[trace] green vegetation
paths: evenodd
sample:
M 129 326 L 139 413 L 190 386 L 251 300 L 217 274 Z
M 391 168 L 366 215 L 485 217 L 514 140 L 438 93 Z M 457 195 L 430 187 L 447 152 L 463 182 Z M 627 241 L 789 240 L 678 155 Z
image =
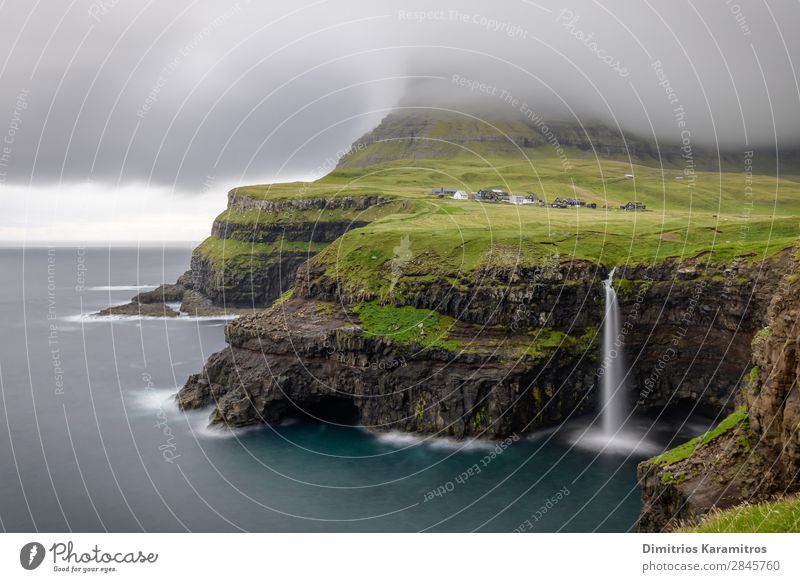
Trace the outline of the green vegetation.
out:
M 346 292 L 384 302 L 402 303 L 404 292 L 417 283 L 444 282 L 460 289 L 461 282 L 473 279 L 477 270 L 529 266 L 580 259 L 609 266 L 627 263 L 656 263 L 670 257 L 703 256 L 718 263 L 738 259 L 755 261 L 793 245 L 800 234 L 800 173 L 795 165 L 781 166 L 787 174 L 777 177 L 758 167 L 751 177 L 736 163 L 724 160 L 722 172 L 713 170 L 715 158 L 704 159 L 695 174 L 685 174 L 680 162 L 612 156 L 599 160 L 592 151 L 564 146 L 567 164 L 528 124 L 497 119 L 493 126 L 469 118 L 450 116 L 429 120 L 422 139 L 396 139 L 413 133 L 400 117 L 382 130 L 385 135 L 371 136 L 369 145 L 353 149 L 333 172 L 313 182 L 238 187 L 235 193 L 261 200 L 296 200 L 306 198 L 378 195 L 394 201 L 364 211 L 330 210 L 303 210 L 282 212 L 228 211 L 217 219 L 233 224 L 252 225 L 348 220 L 370 221 L 368 226 L 350 230 L 313 259 Z M 494 185 L 516 195 L 532 192 L 549 203 L 557 197 L 578 197 L 599 207 L 563 209 L 437 198 L 430 189 L 441 185 L 471 192 Z M 647 204 L 647 212 L 623 212 L 618 207 L 629 200 Z M 582 139 L 575 127 L 558 128 L 574 144 Z M 619 284 L 622 297 L 635 292 L 635 282 Z M 407 255 L 398 262 L 397 247 L 407 239 Z M 612 140 L 608 133 L 596 128 L 599 142 Z
M 420 398 L 415 405 L 415 419 L 420 420 L 424 417 L 426 402 L 424 397 L 420 397 Z
M 686 480 L 686 473 L 681 473 L 674 475 L 672 472 L 666 471 L 662 473 L 660 480 L 663 485 L 673 484 L 678 485 Z
M 336 170 L 304 190 L 302 196 L 378 194 L 402 198 L 406 202 L 398 211 L 386 213 L 367 226 L 347 233 L 315 260 L 324 263 L 345 289 L 365 289 L 382 298 L 388 289 L 393 250 L 404 236 L 409 238 L 412 258 L 403 277 L 453 278 L 468 277 L 479 267 L 505 267 L 517 265 L 537 265 L 556 257 L 558 261 L 582 259 L 609 265 L 631 262 L 657 262 L 668 257 L 696 256 L 708 250 L 712 261 L 727 262 L 737 258 L 756 260 L 792 245 L 800 232 L 800 180 L 754 176 L 754 210 L 745 216 L 742 205 L 743 177 L 739 174 L 699 173 L 694 188 L 664 176 L 659 168 L 635 167 L 636 179 L 608 183 L 606 177 L 631 172 L 631 166 L 615 160 L 577 161 L 567 176 L 556 157 L 533 160 L 419 160 L 387 163 L 376 167 Z M 598 209 L 568 209 L 440 199 L 430 194 L 430 188 L 443 184 L 472 191 L 495 183 L 516 194 L 535 192 L 545 199 L 576 195 L 599 204 Z M 254 197 L 296 197 L 298 184 L 247 188 Z M 619 204 L 635 199 L 646 203 L 650 211 L 628 213 L 618 210 Z
M 707 516 L 696 525 L 678 531 L 689 533 L 771 533 L 800 532 L 800 498 L 793 497 L 774 501 L 770 501 L 757 504 L 747 504 L 720 511 L 716 511 Z
M 308 224 L 313 228 L 313 224 L 329 222 L 369 222 L 413 207 L 413 202 L 402 200 L 371 206 L 363 210 L 342 209 L 338 208 L 301 210 L 297 209 L 289 209 L 278 212 L 273 212 L 257 209 L 240 210 L 236 209 L 227 209 L 216 217 L 215 222 L 222 224 L 231 224 L 264 227 L 277 226 L 287 226 L 297 224 Z M 293 196 L 292 199 L 300 196 Z
M 273 302 L 272 306 L 279 306 L 283 304 L 291 298 L 293 294 L 294 289 L 289 289 L 283 293 Z
M 747 379 L 749 384 L 751 384 L 755 382 L 758 378 L 758 376 L 760 372 L 760 368 L 757 365 L 752 367 L 748 374 L 748 378 Z
M 479 410 L 475 411 L 470 420 L 470 425 L 474 433 L 478 433 L 483 431 L 492 424 L 492 420 L 490 416 L 488 416 L 486 412 L 485 407 L 484 407 Z
M 221 268 L 232 269 L 243 268 L 248 269 L 255 266 L 263 261 L 272 261 L 283 252 L 309 252 L 313 253 L 325 247 L 325 244 L 315 243 L 286 241 L 282 240 L 267 244 L 246 242 L 234 239 L 221 239 L 214 237 L 208 237 L 193 251 L 200 254 L 209 260 L 214 268 Z
M 397 307 L 389 305 L 380 305 L 374 302 L 367 302 L 358 305 L 352 309 L 359 317 L 362 330 L 368 335 L 386 338 L 400 344 L 411 344 L 415 343 L 427 348 L 440 348 L 452 350 L 459 349 L 459 343 L 447 338 L 454 323 L 453 319 L 431 310 L 418 309 L 411 307 Z
M 597 328 L 593 327 L 586 328 L 581 336 L 575 336 L 547 327 L 533 328 L 528 331 L 528 335 L 532 339 L 527 343 L 521 345 L 515 350 L 518 354 L 540 359 L 558 348 L 572 354 L 580 354 L 588 350 L 597 338 Z
M 770 327 L 766 326 L 758 331 L 753 338 L 752 343 L 754 346 L 772 335 L 772 331 Z
M 650 459 L 649 462 L 664 467 L 672 465 L 687 458 L 697 450 L 728 431 L 740 426 L 746 427 L 748 416 L 744 405 L 736 410 L 723 420 L 713 429 L 687 442 Z

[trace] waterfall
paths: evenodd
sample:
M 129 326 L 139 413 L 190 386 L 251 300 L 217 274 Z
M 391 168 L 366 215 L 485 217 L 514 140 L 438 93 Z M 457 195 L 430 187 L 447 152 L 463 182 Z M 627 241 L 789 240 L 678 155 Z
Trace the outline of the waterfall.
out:
M 613 285 L 613 279 L 615 268 L 610 271 L 607 279 L 603 281 L 605 293 L 605 314 L 603 326 L 602 349 L 602 360 L 604 367 L 604 372 L 601 377 L 602 430 L 608 436 L 612 436 L 617 433 L 624 421 L 626 413 L 624 381 L 625 373 L 624 357 L 621 343 L 619 307 L 616 292 Z M 615 348 L 615 342 L 620 344 Z
M 590 423 L 577 423 L 569 434 L 569 438 L 575 445 L 602 453 L 631 455 L 651 457 L 664 449 L 657 443 L 649 440 L 648 436 L 652 427 L 652 420 L 637 418 L 630 409 L 626 387 L 626 377 L 628 372 L 625 361 L 621 318 L 618 300 L 613 284 L 614 268 L 603 282 L 605 297 L 605 310 L 602 330 L 601 365 L 598 371 L 599 379 L 599 398 L 600 414 Z

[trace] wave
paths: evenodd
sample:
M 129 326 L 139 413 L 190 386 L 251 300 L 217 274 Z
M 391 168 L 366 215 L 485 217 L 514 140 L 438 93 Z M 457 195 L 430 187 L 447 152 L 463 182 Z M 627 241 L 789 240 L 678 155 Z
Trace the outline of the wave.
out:
M 187 423 L 190 432 L 201 438 L 218 439 L 234 438 L 246 433 L 264 428 L 259 425 L 245 427 L 229 428 L 210 425 L 209 418 L 213 406 L 197 410 L 183 411 L 179 409 L 174 399 L 178 389 L 172 386 L 171 388 L 145 388 L 128 394 L 135 408 L 141 411 L 162 415 L 175 426 L 182 422 Z
M 460 440 L 448 437 L 436 437 L 398 431 L 388 431 L 390 432 L 375 435 L 374 433 L 370 433 L 376 440 L 387 445 L 399 448 L 407 448 L 413 446 L 423 445 L 435 449 L 441 449 L 453 451 L 468 452 L 494 449 L 499 441 L 494 440 L 473 438 Z
M 210 424 L 209 418 L 211 407 L 203 410 L 186 412 L 182 413 L 188 417 L 191 429 L 194 434 L 202 438 L 209 439 L 227 439 L 238 438 L 246 434 L 263 430 L 264 426 L 259 424 L 243 427 L 236 427 L 234 428 Z
M 155 289 L 158 285 L 113 285 L 111 286 L 97 286 L 87 287 L 86 290 L 93 291 L 140 291 L 148 289 Z
M 60 318 L 63 321 L 85 323 L 110 322 L 118 321 L 121 322 L 132 322 L 146 320 L 180 321 L 185 322 L 222 321 L 231 321 L 239 315 L 220 315 L 192 316 L 181 312 L 177 317 L 156 316 L 134 315 L 99 315 L 86 313 L 64 316 Z
M 166 411 L 170 410 L 179 411 L 173 397 L 179 389 L 173 387 L 171 388 L 144 388 L 128 394 L 136 407 L 143 410 L 147 410 L 158 411 L 162 410 Z

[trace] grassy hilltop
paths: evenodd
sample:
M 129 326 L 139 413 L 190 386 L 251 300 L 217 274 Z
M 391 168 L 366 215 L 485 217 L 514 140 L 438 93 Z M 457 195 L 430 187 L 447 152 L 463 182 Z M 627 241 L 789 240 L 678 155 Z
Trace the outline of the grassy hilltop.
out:
M 788 165 L 789 173 L 775 177 L 775 160 L 755 152 L 752 174 L 747 174 L 744 156 L 712 156 L 700 151 L 687 161 L 674 146 L 663 148 L 660 159 L 656 145 L 629 139 L 599 126 L 587 128 L 588 136 L 578 126 L 554 125 L 546 140 L 541 128 L 528 121 L 481 122 L 452 114 L 396 114 L 390 115 L 377 129 L 363 137 L 332 173 L 312 183 L 292 183 L 238 187 L 235 193 L 255 199 L 272 201 L 378 195 L 391 201 L 370 210 L 310 210 L 286 216 L 253 210 L 224 212 L 217 221 L 257 225 L 296 221 L 373 221 L 350 231 L 317 255 L 348 285 L 387 286 L 386 275 L 401 240 L 408 236 L 406 264 L 414 264 L 416 276 L 441 277 L 467 276 L 478 267 L 535 264 L 555 257 L 559 261 L 583 259 L 610 266 L 627 262 L 656 262 L 667 257 L 690 257 L 709 252 L 710 260 L 724 262 L 740 257 L 756 260 L 791 245 L 800 233 L 800 172 Z M 473 191 L 492 186 L 516 194 L 535 193 L 549 204 L 545 207 L 437 198 L 430 190 L 441 186 Z M 548 206 L 556 197 L 577 197 L 597 204 L 599 208 L 555 209 Z M 631 200 L 646 204 L 646 212 L 622 212 L 618 207 Z M 234 245 L 223 254 L 247 251 Z M 219 252 L 220 244 L 205 243 Z M 712 169 L 721 163 L 722 171 Z

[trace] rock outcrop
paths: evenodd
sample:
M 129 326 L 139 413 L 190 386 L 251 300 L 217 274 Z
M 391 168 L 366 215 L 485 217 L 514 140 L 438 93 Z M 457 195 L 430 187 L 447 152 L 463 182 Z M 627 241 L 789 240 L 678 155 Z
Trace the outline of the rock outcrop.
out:
M 280 200 L 254 198 L 240 193 L 235 189 L 228 194 L 228 209 L 213 222 L 211 237 L 194 250 L 191 261 L 191 282 L 193 290 L 209 300 L 212 305 L 245 308 L 266 307 L 284 292 L 292 287 L 298 268 L 322 248 L 352 229 L 363 227 L 370 222 L 366 211 L 389 204 L 392 199 L 381 196 L 300 197 Z
M 330 405 L 336 410 L 349 409 L 352 421 L 377 430 L 431 432 L 459 437 L 480 435 L 498 437 L 556 424 L 571 415 L 594 409 L 599 361 L 597 332 L 601 323 L 603 267 L 585 262 L 554 263 L 538 269 L 479 269 L 475 280 L 422 280 L 411 277 L 398 283 L 395 303 L 452 317 L 456 322 L 448 337 L 456 343 L 445 349 L 403 344 L 365 332 L 354 306 L 376 299 L 368 293 L 352 294 L 331 277 L 322 262 L 310 261 L 300 268 L 292 299 L 265 312 L 235 320 L 225 329 L 230 347 L 212 356 L 202 373 L 191 377 L 177 397 L 182 408 L 213 406 L 212 423 L 229 426 L 279 422 L 287 416 L 310 410 L 313 416 Z M 749 346 L 770 295 L 768 277 L 759 278 L 759 267 L 743 263 L 723 267 L 699 258 L 681 262 L 669 260 L 654 267 L 628 266 L 617 281 L 625 322 L 623 339 L 637 378 L 649 378 L 657 368 L 656 380 L 630 396 L 645 410 L 689 403 L 707 411 L 733 409 L 738 377 L 749 368 Z M 553 349 L 540 349 L 533 338 L 542 331 L 562 338 Z M 721 370 L 735 379 L 718 379 Z M 662 367 L 664 353 L 672 356 Z
M 665 531 L 697 519 L 714 508 L 722 509 L 747 501 L 755 501 L 800 490 L 800 393 L 797 388 L 800 371 L 797 347 L 800 336 L 800 279 L 796 262 L 785 256 L 782 270 L 772 269 L 773 275 L 786 274 L 768 290 L 771 295 L 764 327 L 754 335 L 752 342 L 752 366 L 736 395 L 737 402 L 742 406 L 739 421 L 714 438 L 678 455 L 666 454 L 640 464 L 638 471 L 643 500 L 643 510 L 638 523 L 639 531 Z
M 212 356 L 201 373 L 191 376 L 176 398 L 184 410 L 213 406 L 212 423 L 229 427 L 279 422 L 288 417 L 305 415 L 361 425 L 371 430 L 433 433 L 461 438 L 468 436 L 499 437 L 561 422 L 571 413 L 589 410 L 594 405 L 593 376 L 595 363 L 592 357 L 566 356 L 566 350 L 557 349 L 530 358 L 522 353 L 515 358 L 506 357 L 517 346 L 530 342 L 529 336 L 495 337 L 496 344 L 484 339 L 460 350 L 426 349 L 415 343 L 404 345 L 367 335 L 359 328 L 357 315 L 332 303 L 295 298 L 265 312 L 238 318 L 227 326 L 226 335 L 230 347 Z M 481 333 L 478 327 L 460 330 L 466 335 Z
M 109 316 L 113 315 L 151 317 L 176 317 L 180 314 L 170 304 L 181 303 L 187 290 L 191 288 L 191 272 L 187 271 L 179 277 L 175 284 L 163 284 L 150 291 L 142 292 L 133 297 L 129 303 L 123 305 L 111 306 L 100 311 L 95 315 L 102 316 Z

